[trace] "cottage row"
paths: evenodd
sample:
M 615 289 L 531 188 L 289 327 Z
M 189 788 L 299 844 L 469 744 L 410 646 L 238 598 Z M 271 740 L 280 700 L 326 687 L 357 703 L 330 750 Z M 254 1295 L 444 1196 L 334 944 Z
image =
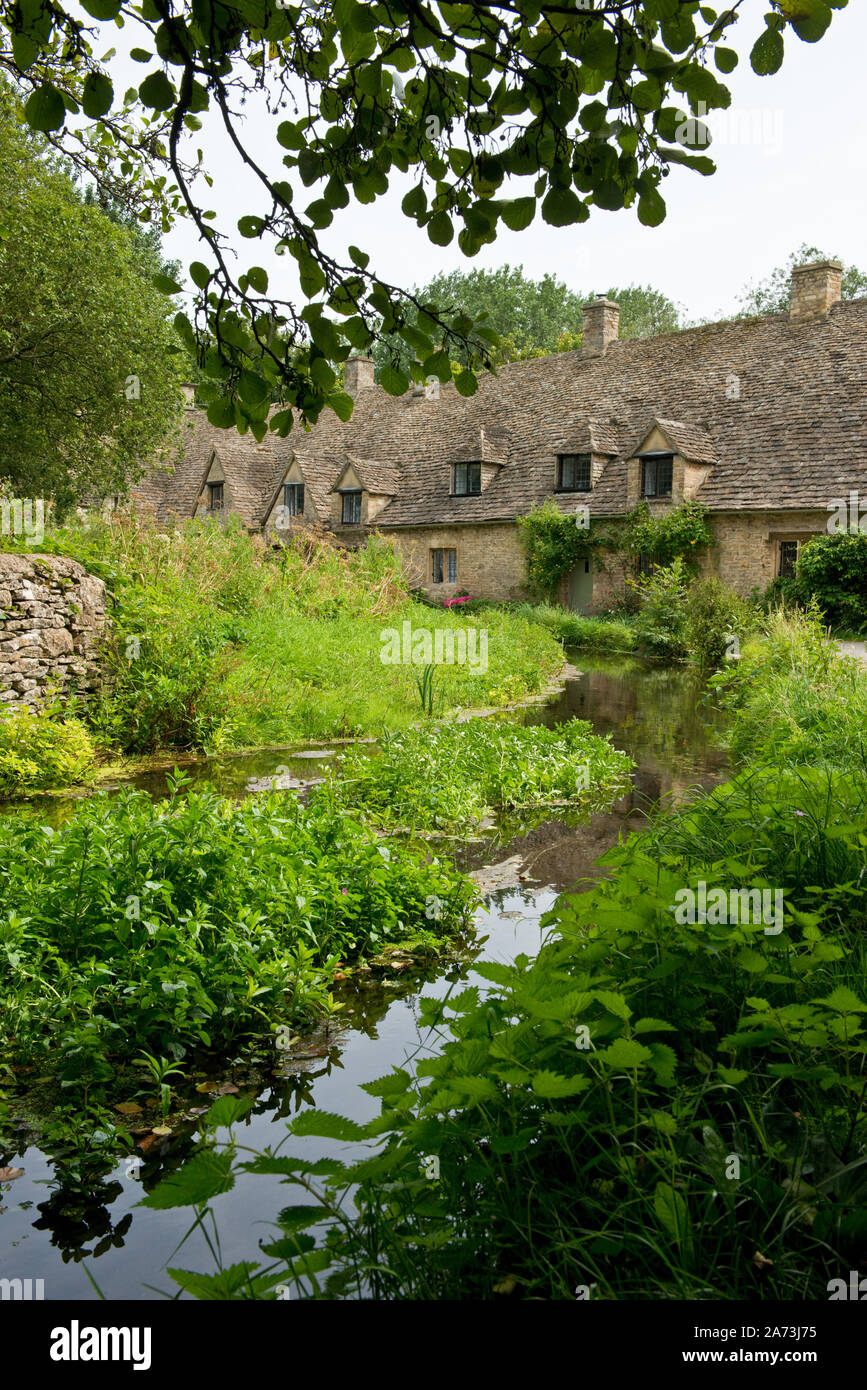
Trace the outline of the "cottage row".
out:
M 163 526 L 177 517 L 238 514 L 247 527 L 277 539 L 310 524 L 326 528 L 348 545 L 357 545 L 374 529 L 396 540 L 414 586 L 445 598 L 463 590 L 481 598 L 512 599 L 526 595 L 525 557 L 516 520 L 549 497 L 566 514 L 589 508 L 590 523 L 623 516 L 644 499 L 654 513 L 694 498 L 708 507 L 717 544 L 704 556 L 704 566 L 743 595 L 793 570 L 800 546 L 855 496 L 867 512 L 867 428 L 864 406 L 867 371 L 867 299 L 841 301 L 841 264 L 824 260 L 794 269 L 790 312 L 714 324 L 650 338 L 618 339 L 619 306 L 602 296 L 585 305 L 582 350 L 508 365 L 480 377 L 477 395 L 464 399 L 450 383 L 436 389 L 415 387 L 396 399 L 376 385 L 372 360 L 356 356 L 345 365 L 345 389 L 354 397 L 354 413 L 346 423 L 327 411 L 310 431 L 261 441 L 211 427 L 202 411 L 188 407 L 181 454 L 171 470 L 151 470 L 135 493 Z M 605 607 L 617 580 L 603 568 L 582 560 L 564 588 L 563 598 L 580 612 Z

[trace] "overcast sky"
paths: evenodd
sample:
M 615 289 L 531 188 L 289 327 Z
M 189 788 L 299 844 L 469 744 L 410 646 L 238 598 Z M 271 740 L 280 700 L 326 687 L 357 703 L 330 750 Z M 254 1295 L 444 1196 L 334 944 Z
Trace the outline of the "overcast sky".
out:
M 788 29 L 784 65 L 776 76 L 761 78 L 751 72 L 747 54 L 763 26 L 764 0 L 748 0 L 746 13 L 726 41 L 742 55 L 739 67 L 726 80 L 734 96 L 731 110 L 708 118 L 716 133 L 712 152 L 719 169 L 708 178 L 676 166 L 662 186 L 668 206 L 668 220 L 659 228 L 642 228 L 633 209 L 612 213 L 594 209 L 588 223 L 570 228 L 552 229 L 539 218 L 523 233 L 499 232 L 496 243 L 468 261 L 456 247 L 438 248 L 400 211 L 399 202 L 410 182 L 402 180 L 372 206 L 354 204 L 338 214 L 323 240 L 329 250 L 343 253 L 349 241 L 372 253 L 374 267 L 388 280 L 406 286 L 423 283 L 440 270 L 522 264 L 532 278 L 553 272 L 575 290 L 600 292 L 611 285 L 650 284 L 684 306 L 689 317 L 723 317 L 733 310 L 744 282 L 764 276 L 804 241 L 866 268 L 865 205 L 867 174 L 864 103 L 864 65 L 867 54 L 867 8 L 856 0 L 835 15 L 829 30 L 819 44 L 804 44 Z M 256 198 L 244 199 L 244 171 L 235 168 L 223 137 L 207 139 L 207 163 L 216 177 L 214 190 L 200 189 L 242 255 L 240 269 L 258 262 L 269 270 L 272 292 L 283 286 L 289 298 L 296 286 L 290 257 L 277 258 L 234 232 L 239 214 L 262 210 Z M 276 177 L 282 152 L 274 136 L 277 120 L 255 114 L 246 121 L 246 142 Z M 191 227 L 180 225 L 167 237 L 166 252 L 186 263 L 204 255 Z M 143 70 L 130 62 L 131 74 L 140 80 Z

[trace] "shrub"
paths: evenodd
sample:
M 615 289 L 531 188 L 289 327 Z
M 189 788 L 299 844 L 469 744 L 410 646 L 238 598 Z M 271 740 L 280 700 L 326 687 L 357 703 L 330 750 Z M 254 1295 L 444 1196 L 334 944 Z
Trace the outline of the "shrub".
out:
M 683 560 L 678 557 L 669 565 L 658 568 L 648 575 L 626 582 L 638 594 L 640 605 L 635 620 L 635 631 L 638 638 L 654 656 L 662 658 L 683 657 L 687 650 L 686 634 L 687 626 L 686 607 L 689 573 Z
M 736 636 L 740 640 L 754 623 L 751 606 L 714 577 L 694 581 L 686 594 L 686 616 L 683 635 L 686 649 L 690 659 L 705 671 L 715 669 L 723 663 L 729 650 L 731 637 Z
M 708 510 L 698 502 L 690 501 L 667 509 L 658 515 L 652 515 L 647 503 L 640 503 L 628 516 L 620 538 L 620 548 L 633 555 L 645 555 L 659 565 L 667 567 L 680 557 L 691 571 L 696 568 L 698 552 L 716 543 L 708 524 Z
M 579 559 L 587 556 L 601 537 L 600 532 L 583 529 L 577 525 L 575 515 L 565 515 L 550 498 L 526 515 L 517 519 L 526 553 L 527 575 L 531 590 L 549 599 L 555 596 L 560 583 L 573 568 Z
M 94 749 L 87 730 L 75 717 L 60 718 L 54 711 L 45 709 L 34 712 L 24 707 L 0 710 L 0 795 L 8 797 L 34 790 L 63 786 L 83 780 L 94 765 Z
M 832 534 L 813 537 L 801 549 L 797 569 L 797 593 L 800 598 L 813 597 L 832 626 L 856 633 L 867 633 L 867 532 L 840 531 Z
M 543 625 L 560 641 L 566 646 L 582 647 L 598 651 L 631 651 L 637 646 L 637 636 L 632 626 L 622 621 L 607 618 L 582 615 L 553 605 L 541 604 L 520 604 L 511 609 L 515 615 Z

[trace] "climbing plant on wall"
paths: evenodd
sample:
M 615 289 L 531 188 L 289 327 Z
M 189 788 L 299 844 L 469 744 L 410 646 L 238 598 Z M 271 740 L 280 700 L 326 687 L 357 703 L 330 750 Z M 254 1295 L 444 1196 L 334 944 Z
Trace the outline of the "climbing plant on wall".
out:
M 549 499 L 518 521 L 526 555 L 528 581 L 534 590 L 547 597 L 555 596 L 560 584 L 579 560 L 594 555 L 600 563 L 603 553 L 624 560 L 644 555 L 660 565 L 668 565 L 681 556 L 689 569 L 696 570 L 699 552 L 716 543 L 707 521 L 708 511 L 702 504 L 691 501 L 672 508 L 658 516 L 652 515 L 646 503 L 639 504 L 621 521 L 594 522 L 586 528 L 580 525 L 581 515 L 566 515 Z

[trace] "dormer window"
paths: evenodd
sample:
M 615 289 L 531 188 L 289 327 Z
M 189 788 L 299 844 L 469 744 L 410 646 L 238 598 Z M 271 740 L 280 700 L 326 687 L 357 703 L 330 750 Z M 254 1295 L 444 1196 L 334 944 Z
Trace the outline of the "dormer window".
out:
M 457 463 L 453 465 L 453 495 L 460 496 L 479 495 L 481 491 L 481 462 L 469 462 L 467 463 Z
M 591 454 L 569 454 L 558 456 L 557 483 L 557 492 L 583 492 L 590 491 L 592 485 Z
M 208 509 L 211 513 L 223 510 L 223 482 L 208 483 Z
M 341 518 L 343 524 L 352 525 L 357 525 L 361 523 L 361 509 L 362 493 L 361 489 L 355 489 L 342 491 L 342 507 Z
M 642 459 L 642 496 L 647 498 L 668 497 L 672 496 L 673 462 L 673 455 L 669 453 L 646 454 Z
M 301 516 L 304 512 L 304 483 L 285 483 L 283 491 L 283 503 L 287 516 Z

